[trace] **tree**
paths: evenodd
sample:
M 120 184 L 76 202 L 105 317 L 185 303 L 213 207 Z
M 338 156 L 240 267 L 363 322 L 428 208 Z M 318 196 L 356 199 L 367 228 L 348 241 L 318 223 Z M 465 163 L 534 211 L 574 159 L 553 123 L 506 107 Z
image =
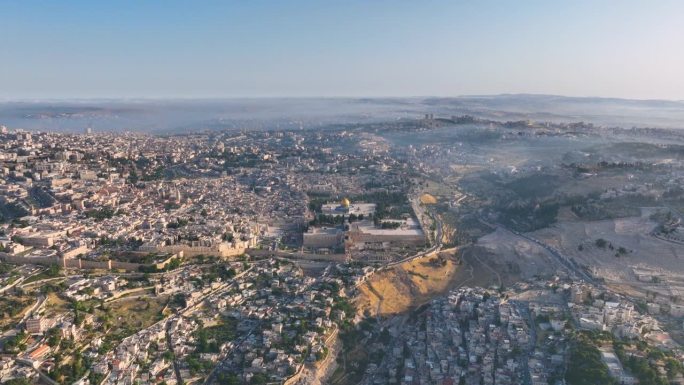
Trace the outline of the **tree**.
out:
M 6 385 L 31 385 L 31 382 L 28 380 L 24 378 L 14 378 L 5 382 Z
M 262 385 L 267 384 L 269 379 L 265 374 L 261 373 L 255 373 L 250 382 L 251 385 Z
M 675 378 L 678 373 L 684 373 L 684 366 L 678 361 L 674 359 L 670 358 L 668 358 L 665 365 L 665 368 L 667 372 L 667 377 L 671 380 Z
M 10 338 L 5 342 L 4 349 L 7 352 L 17 352 L 23 350 L 25 347 L 25 340 L 27 336 L 25 332 L 26 331 L 22 331 L 15 336 Z
M 55 348 L 54 347 L 58 346 L 61 340 L 60 330 L 57 328 L 52 328 L 47 333 L 48 337 L 47 344 L 51 347 Z
M 390 334 L 388 329 L 387 328 L 383 328 L 382 332 L 381 332 L 379 337 L 380 341 L 381 342 L 386 345 L 390 343 L 391 339 L 391 334 Z
M 607 367 L 603 362 L 599 351 L 594 344 L 590 342 L 589 338 L 583 335 L 575 336 L 570 349 L 570 355 L 567 372 L 565 378 L 569 385 L 586 385 L 603 384 L 610 385 L 617 383 L 610 375 Z
M 138 182 L 139 178 L 135 169 L 132 169 L 130 172 L 128 180 L 130 184 L 135 184 Z
M 238 385 L 242 383 L 239 378 L 235 374 L 231 373 L 223 373 L 223 372 L 218 375 L 218 380 L 219 384 L 224 385 Z

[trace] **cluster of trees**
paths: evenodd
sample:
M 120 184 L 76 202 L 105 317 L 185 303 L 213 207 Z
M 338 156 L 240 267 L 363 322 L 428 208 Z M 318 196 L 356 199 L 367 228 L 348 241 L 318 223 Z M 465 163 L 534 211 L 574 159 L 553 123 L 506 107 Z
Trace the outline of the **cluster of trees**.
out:
M 120 210 L 116 210 L 116 211 L 112 208 L 106 207 L 102 207 L 104 208 L 90 210 L 85 212 L 86 218 L 93 218 L 97 221 L 101 221 L 105 219 L 109 219 L 115 216 L 124 214 L 124 212 Z
M 15 221 L 20 221 L 16 218 L 19 218 L 29 214 L 27 210 L 20 205 L 15 202 L 10 203 L 8 202 L 0 202 L 0 224 L 10 220 Z M 26 227 L 24 226 L 18 226 L 21 227 Z
M 612 339 L 614 352 L 626 370 L 637 378 L 640 385 L 667 385 L 680 373 L 684 374 L 684 366 L 666 352 L 656 349 L 650 348 L 644 341 L 635 342 L 635 354 L 628 354 L 625 350 L 625 346 L 634 344 L 614 339 L 613 334 L 606 333 L 590 335 L 588 332 L 574 335 L 570 351 L 570 358 L 565 378 L 569 385 L 617 384 L 617 381 L 609 376 L 608 369 L 601 359 L 600 353 L 593 342 L 596 337 L 609 343 Z M 658 367 L 664 363 L 666 377 L 660 375 Z
M 87 303 L 80 301 L 72 301 L 72 305 L 74 312 L 74 323 L 77 325 L 81 325 L 84 320 L 84 315 L 91 314 L 94 310 L 94 305 L 92 304 L 88 305 Z
M 383 229 L 396 229 L 400 227 L 401 225 L 401 223 L 399 222 L 395 222 L 391 221 L 389 222 L 382 222 L 380 223 L 380 227 Z
M 326 197 L 320 197 L 310 198 L 308 206 L 309 210 L 313 212 L 320 212 L 322 209 L 322 205 L 328 201 L 330 199 L 328 195 L 324 196 Z M 311 196 L 311 193 L 307 193 L 307 195 Z
M 143 175 L 140 179 L 140 180 L 145 181 L 151 181 L 164 179 L 165 175 L 165 171 L 163 166 L 159 166 L 150 172 L 146 174 Z
M 336 296 L 335 298 L 334 304 L 332 308 L 334 310 L 339 310 L 343 312 L 349 318 L 353 317 L 356 313 L 356 308 L 348 299 L 344 297 L 340 297 Z
M 88 378 L 91 384 L 101 384 L 104 379 L 105 375 L 100 373 L 97 373 L 93 371 L 92 370 L 89 374 Z
M 372 203 L 376 203 L 376 210 L 373 218 L 376 225 L 380 225 L 380 220 L 384 218 L 398 218 L 405 214 L 411 214 L 412 210 L 405 193 L 400 192 L 373 192 L 352 197 L 352 201 L 359 201 Z M 339 225 L 344 223 L 347 219 L 350 223 L 359 220 L 365 220 L 364 215 L 359 215 L 351 214 L 348 216 L 336 216 L 319 214 L 308 224 L 313 225 Z M 327 194 L 310 193 L 306 193 L 310 196 L 309 206 L 309 210 L 320 213 L 322 209 L 323 204 L 330 201 L 330 196 Z M 382 227 L 385 228 L 396 228 L 394 227 Z M 390 224 L 385 226 L 394 226 Z
M 199 353 L 218 353 L 220 349 L 220 345 L 235 338 L 237 330 L 237 320 L 230 317 L 225 317 L 220 324 L 208 328 L 200 327 L 195 333 L 197 340 L 197 347 L 196 351 Z
M 60 329 L 59 329 L 55 327 L 49 330 L 46 335 L 47 337 L 47 344 L 51 347 L 56 347 L 60 345 L 61 339 L 61 334 Z
M 51 264 L 53 265 L 49 265 L 47 269 L 39 274 L 29 278 L 26 282 L 31 282 L 40 280 L 48 278 L 53 278 L 62 275 L 62 269 L 59 265 L 55 264 Z
M 614 245 L 610 242 L 609 242 L 602 238 L 598 238 L 597 240 L 596 238 L 595 244 L 598 248 L 605 249 L 607 248 L 612 251 L 616 249 L 615 248 Z M 617 251 L 615 255 L 617 257 L 627 254 L 628 250 L 621 246 L 617 248 Z
M 76 351 L 72 356 L 69 364 L 57 365 L 53 371 L 49 373 L 49 376 L 56 381 L 60 383 L 71 383 L 82 377 L 86 372 L 88 370 L 89 364 L 80 351 Z M 58 363 L 62 362 L 59 352 L 55 357 L 55 362 Z
M 26 341 L 27 335 L 25 331 L 21 331 L 21 332 L 7 339 L 4 344 L 4 352 L 14 353 L 18 352 L 26 348 Z
M 626 368 L 639 380 L 639 384 L 644 385 L 668 385 L 669 381 L 659 376 L 656 368 L 653 367 L 647 359 L 631 355 L 625 360 L 621 360 Z
M 354 198 L 355 200 L 376 203 L 376 209 L 375 215 L 378 219 L 389 218 L 396 218 L 401 217 L 402 214 L 411 214 L 412 210 L 408 201 L 406 194 L 399 192 L 378 192 L 374 193 L 361 195 Z
M 6 274 L 13 270 L 14 268 L 14 266 L 13 265 L 1 262 L 0 263 L 0 274 Z M 0 247 L 0 251 L 3 251 L 2 246 L 1 244 Z
M 565 167 L 572 169 L 579 173 L 586 173 L 597 172 L 602 170 L 615 169 L 628 169 L 645 170 L 652 169 L 652 165 L 638 161 L 636 162 L 613 162 L 601 161 L 593 164 L 576 163 L 564 164 Z
M 219 277 L 224 281 L 231 279 L 237 275 L 237 271 L 233 268 L 226 268 L 226 266 L 221 264 L 217 264 L 212 266 L 203 274 L 202 279 L 210 282 L 216 281 Z
M 165 265 L 163 269 L 156 268 L 156 265 L 148 265 L 150 266 L 143 265 L 138 268 L 139 271 L 145 273 L 155 273 L 169 271 L 174 270 L 180 267 L 182 262 L 179 258 L 173 258 L 169 263 Z
M 169 303 L 170 305 L 175 306 L 182 308 L 188 307 L 187 306 L 187 302 L 186 295 L 182 293 L 176 293 L 171 299 Z
M 654 196 L 638 194 L 632 195 L 622 195 L 617 197 L 605 199 L 600 199 L 600 194 L 592 193 L 584 197 L 572 197 L 571 209 L 575 215 L 583 219 L 590 220 L 598 220 L 619 218 L 631 216 L 636 216 L 640 214 L 640 207 L 661 205 Z
M 159 166 L 152 170 L 146 173 L 141 177 L 136 170 L 136 168 L 143 170 L 149 168 L 151 161 L 146 158 L 142 157 L 135 161 L 135 167 L 131 167 L 131 171 L 128 175 L 128 182 L 132 184 L 136 184 L 140 181 L 148 181 L 159 180 L 163 179 L 166 175 L 164 166 Z
M 211 361 L 202 360 L 198 358 L 197 354 L 193 354 L 188 356 L 186 360 L 191 374 L 194 374 L 200 372 L 209 372 L 214 365 Z
M 27 380 L 29 379 L 21 378 L 14 378 L 9 380 L 4 383 L 6 385 L 32 385 L 31 381 Z
M 319 225 L 339 225 L 343 224 L 345 220 L 345 216 L 342 215 L 338 216 L 319 214 L 311 221 L 310 220 L 310 225 L 314 226 Z
M 149 253 L 144 254 L 146 255 L 139 256 L 121 257 L 117 257 L 119 258 L 127 261 L 131 261 L 144 264 L 148 264 L 153 263 L 160 259 L 160 256 L 157 254 L 151 252 Z
M 264 159 L 258 154 L 251 152 L 245 152 L 240 154 L 228 152 L 224 152 L 219 154 L 218 154 L 217 158 L 224 160 L 223 168 L 227 170 L 234 168 L 251 168 L 259 166 L 265 164 L 272 163 L 276 160 L 268 159 Z
M 340 331 L 339 335 L 343 348 L 337 359 L 338 363 L 347 362 L 348 374 L 350 379 L 355 383 L 360 381 L 370 361 L 369 359 L 359 359 L 359 357 L 370 358 L 365 354 L 364 347 L 369 346 L 372 341 L 365 341 L 367 333 L 371 334 L 377 323 L 374 318 L 364 318 L 357 327 L 346 321 L 340 325 Z
M 684 373 L 684 368 L 680 362 L 671 357 L 667 357 L 662 351 L 648 348 L 645 342 L 638 342 L 636 348 L 642 352 L 647 353 L 645 357 L 636 356 L 632 354 L 628 355 L 625 351 L 625 347 L 626 343 L 619 341 L 614 341 L 613 345 L 615 353 L 627 370 L 636 377 L 641 385 L 666 385 L 680 373 Z M 665 366 L 667 378 L 660 376 L 656 363 L 665 361 Z
M 560 207 L 559 203 L 552 201 L 546 201 L 541 203 L 529 202 L 519 205 L 507 206 L 499 209 L 501 216 L 501 222 L 507 226 L 519 231 L 531 231 L 549 226 L 555 222 Z
M 119 238 L 113 239 L 106 236 L 102 236 L 99 240 L 99 244 L 103 246 L 114 246 L 119 247 L 126 243 L 123 239 Z
M 352 214 L 348 216 L 342 215 L 338 216 L 319 214 L 311 221 L 310 220 L 310 225 L 339 225 L 343 224 L 347 219 L 349 223 L 362 220 L 365 218 L 363 214 L 358 215 Z
M 354 214 L 350 214 L 348 218 L 347 218 L 350 223 L 354 222 L 358 220 L 359 221 L 364 220 L 364 216 L 363 214 L 359 214 L 358 216 Z
M 264 385 L 270 382 L 270 378 L 265 374 L 263 373 L 255 373 L 251 379 L 250 381 L 250 385 Z
M 11 225 L 17 228 L 24 228 L 29 226 L 30 225 L 28 221 L 23 219 L 18 219 L 16 218 L 12 220 Z M 27 214 L 25 215 L 28 215 L 28 211 Z
M 228 385 L 240 385 L 243 383 L 239 378 L 238 376 L 232 373 L 224 372 L 218 372 L 217 377 L 218 383 Z
M 598 384 L 613 385 L 617 385 L 617 381 L 610 376 L 608 368 L 601 358 L 601 354 L 594 344 L 583 334 L 576 334 L 572 342 L 569 353 L 569 358 L 568 367 L 566 372 L 565 379 L 569 385 L 593 385 Z
M 174 210 L 180 208 L 180 206 L 178 203 L 170 202 L 166 202 L 164 205 L 166 211 L 169 211 Z
M 606 247 L 608 243 L 605 239 L 601 238 L 600 238 L 595 241 L 595 245 L 600 248 L 604 248 Z M 612 243 L 611 246 L 612 248 Z

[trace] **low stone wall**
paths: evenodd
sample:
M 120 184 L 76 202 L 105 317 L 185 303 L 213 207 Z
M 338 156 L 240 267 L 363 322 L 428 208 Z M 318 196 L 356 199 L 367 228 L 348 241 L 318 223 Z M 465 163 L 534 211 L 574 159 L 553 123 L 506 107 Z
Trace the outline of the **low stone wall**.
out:
M 182 254 L 189 257 L 194 257 L 199 255 L 203 255 L 215 257 L 228 258 L 237 256 L 245 253 L 246 247 L 232 247 L 226 243 L 222 243 L 217 245 L 209 247 L 210 246 L 194 246 L 179 244 L 180 245 L 158 246 L 145 246 L 140 248 L 140 250 L 151 252 L 175 254 Z
M 294 375 L 283 382 L 283 385 L 292 385 L 296 384 L 299 380 L 304 367 L 304 364 L 300 364 L 300 366 L 297 371 Z
M 183 252 L 172 255 L 164 261 L 154 264 L 143 264 L 111 260 L 101 261 L 86 260 L 78 258 L 48 257 L 22 257 L 0 252 L 0 259 L 6 262 L 17 264 L 56 265 L 66 268 L 83 269 L 96 269 L 109 270 L 118 269 L 137 272 L 141 267 L 145 267 L 149 268 L 153 266 L 158 269 L 162 269 L 175 258 L 183 258 Z
M 0 252 L 0 258 L 4 261 L 9 263 L 20 264 L 29 264 L 46 265 L 61 264 L 61 258 L 57 257 L 25 257 L 8 254 L 9 253 Z
M 246 250 L 245 248 L 235 248 L 222 246 L 218 247 L 192 246 L 182 245 L 172 245 L 168 246 L 163 246 L 154 248 L 155 251 L 160 252 L 177 254 L 181 253 L 186 256 L 190 257 L 199 256 L 197 255 L 214 256 L 224 258 L 235 257 L 244 254 Z
M 285 255 L 292 258 L 304 260 L 318 261 L 343 262 L 347 260 L 347 254 L 324 254 L 302 253 L 291 253 L 293 254 Z
M 147 290 L 154 289 L 154 286 L 145 286 L 147 287 L 142 287 L 134 288 L 116 292 L 113 296 L 106 299 L 105 302 L 111 302 L 137 292 L 146 292 Z
M 85 260 L 78 258 L 72 259 L 62 259 L 62 266 L 66 268 L 91 269 L 97 269 L 112 270 L 112 260 L 103 261 L 99 261 Z
M 266 257 L 270 256 L 277 257 L 315 261 L 338 262 L 344 262 L 348 259 L 346 254 L 320 254 L 308 253 L 294 252 L 274 251 L 254 249 L 247 249 L 246 253 L 253 256 L 262 257 Z

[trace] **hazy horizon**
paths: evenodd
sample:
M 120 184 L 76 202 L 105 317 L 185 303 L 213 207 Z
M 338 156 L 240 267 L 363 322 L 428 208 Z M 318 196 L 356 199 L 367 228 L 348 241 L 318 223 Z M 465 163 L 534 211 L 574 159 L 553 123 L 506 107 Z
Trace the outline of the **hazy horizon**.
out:
M 82 132 L 85 127 L 91 127 L 97 131 L 174 132 L 194 132 L 200 130 L 257 130 L 313 128 L 325 129 L 337 125 L 354 125 L 394 121 L 398 119 L 419 119 L 427 112 L 437 116 L 472 115 L 480 118 L 496 120 L 531 120 L 549 122 L 570 122 L 583 121 L 602 126 L 633 127 L 684 128 L 684 103 L 679 101 L 565 97 L 548 95 L 509 94 L 496 96 L 351 98 L 253 98 L 187 99 L 118 99 L 56 100 L 0 102 L 0 123 L 12 128 L 69 132 Z
M 338 95 L 320 96 L 316 95 L 304 96 L 199 96 L 192 97 L 170 96 L 108 97 L 104 96 L 96 97 L 52 97 L 48 98 L 32 97 L 18 98 L 0 97 L 0 104 L 16 103 L 79 102 L 87 103 L 92 102 L 166 102 L 181 101 L 193 102 L 210 101 L 271 100 L 356 100 L 364 99 L 375 100 L 387 99 L 392 100 L 405 100 L 437 98 L 442 99 L 485 98 L 508 97 L 552 97 L 574 99 L 620 100 L 642 102 L 667 102 L 684 103 L 684 99 L 650 98 L 632 98 L 595 95 L 582 95 L 578 96 L 570 95 L 520 92 L 515 93 L 469 94 L 445 95 L 409 95 L 385 96 L 381 95 L 373 96 L 358 96 Z

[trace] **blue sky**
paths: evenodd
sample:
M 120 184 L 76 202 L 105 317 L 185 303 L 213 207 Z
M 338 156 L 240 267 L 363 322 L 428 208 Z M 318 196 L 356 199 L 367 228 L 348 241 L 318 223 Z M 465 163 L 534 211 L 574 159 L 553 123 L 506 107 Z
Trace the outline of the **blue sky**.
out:
M 356 0 L 336 1 L 262 1 L 258 0 L 224 1 L 0 1 L 3 26 L 0 35 L 0 98 L 205 97 L 336 96 L 453 96 L 471 94 L 528 93 L 684 100 L 684 2 L 679 0 L 648 1 L 612 0 L 535 1 L 531 0 L 413 1 Z

